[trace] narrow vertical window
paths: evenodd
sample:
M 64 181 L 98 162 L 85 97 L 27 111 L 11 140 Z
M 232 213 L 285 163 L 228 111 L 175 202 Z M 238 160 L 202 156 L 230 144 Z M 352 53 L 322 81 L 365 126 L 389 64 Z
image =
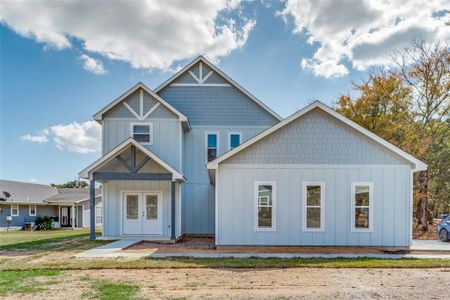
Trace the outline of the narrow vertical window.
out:
M 19 216 L 19 205 L 17 204 L 11 204 L 11 216 Z
M 211 133 L 207 134 L 207 161 L 209 162 L 217 158 L 218 142 L 218 135 L 214 133 Z
M 351 214 L 352 218 L 352 231 L 372 231 L 373 227 L 373 184 L 369 182 L 370 183 L 352 183 L 352 210 Z
M 324 208 L 325 201 L 324 192 L 324 182 L 303 182 L 303 231 L 323 231 L 325 222 L 324 213 L 325 213 Z
M 241 133 L 229 133 L 229 150 L 231 150 L 235 148 L 240 145 L 241 141 Z
M 36 205 L 29 205 L 29 216 L 36 216 Z
M 256 182 L 255 185 L 255 230 L 275 230 L 275 218 L 276 214 L 275 211 L 276 207 L 275 188 L 275 182 Z
M 95 221 L 96 219 L 95 223 L 98 224 L 102 224 L 102 206 L 98 204 L 98 205 L 95 206 Z

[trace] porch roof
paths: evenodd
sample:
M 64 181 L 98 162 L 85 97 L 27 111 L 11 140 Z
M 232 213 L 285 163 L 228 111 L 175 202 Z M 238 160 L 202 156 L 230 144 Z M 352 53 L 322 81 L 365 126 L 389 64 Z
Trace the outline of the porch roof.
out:
M 112 172 L 107 174 L 102 174 L 102 179 L 120 179 L 163 180 L 174 180 L 185 181 L 185 177 L 178 171 L 141 144 L 131 137 L 130 137 L 100 158 L 79 173 L 80 177 L 92 180 L 95 176 L 93 175 L 103 166 L 113 160 L 129 147 L 133 146 L 155 162 L 169 172 L 168 174 L 160 173 L 116 173 Z M 164 176 L 169 175 L 171 176 Z

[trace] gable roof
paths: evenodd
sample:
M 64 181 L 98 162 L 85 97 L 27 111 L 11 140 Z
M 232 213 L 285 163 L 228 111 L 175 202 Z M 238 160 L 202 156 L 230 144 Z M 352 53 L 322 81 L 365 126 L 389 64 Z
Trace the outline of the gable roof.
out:
M 333 110 L 333 109 L 319 101 L 316 101 L 311 104 L 298 111 L 272 127 L 264 131 L 231 150 L 207 164 L 207 169 L 216 169 L 220 163 L 252 145 L 274 132 L 280 129 L 315 108 L 318 108 L 339 120 L 340 121 L 356 130 L 384 147 L 400 156 L 414 165 L 414 170 L 417 171 L 427 170 L 427 165 L 404 151 L 395 146 L 373 133 Z
M 0 203 L 7 203 L 40 204 L 60 202 L 71 203 L 78 203 L 89 199 L 89 188 L 58 188 L 48 185 L 4 180 L 0 180 L 0 197 L 4 198 L 3 192 L 5 191 L 11 194 L 11 197 L 4 201 L 0 201 Z M 101 189 L 96 189 L 96 195 L 101 198 Z
M 139 89 L 143 90 L 149 94 L 171 111 L 178 116 L 180 121 L 188 123 L 188 118 L 183 114 L 163 99 L 144 84 L 141 82 L 139 82 L 119 97 L 106 106 L 97 113 L 92 116 L 97 121 L 101 121 L 105 113 L 107 112 L 126 98 L 134 92 Z
M 129 146 L 133 145 L 139 150 L 152 159 L 161 166 L 171 173 L 173 180 L 185 180 L 184 176 L 179 172 L 171 166 L 141 144 L 132 137 L 130 137 L 124 141 L 113 149 L 104 155 L 87 167 L 80 172 L 79 175 L 80 177 L 88 179 L 92 179 L 92 174 L 89 174 L 92 172 L 103 164 L 108 162 L 115 158 L 119 154 Z
M 279 121 L 283 120 L 281 117 L 261 101 L 236 82 L 201 55 L 200 55 L 164 82 L 155 89 L 154 92 L 157 93 L 170 84 L 180 76 L 187 71 L 193 66 L 200 61 L 206 65 L 225 79 L 233 86 L 239 90 L 253 101 L 258 105 Z

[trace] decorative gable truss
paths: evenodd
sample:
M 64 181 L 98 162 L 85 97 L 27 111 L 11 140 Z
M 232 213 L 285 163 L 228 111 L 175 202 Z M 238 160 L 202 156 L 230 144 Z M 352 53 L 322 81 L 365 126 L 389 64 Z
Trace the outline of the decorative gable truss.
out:
M 123 105 L 140 121 L 144 121 L 146 119 L 160 106 L 160 102 L 155 103 L 147 112 L 144 112 L 144 90 L 140 88 L 139 93 L 139 112 L 137 112 L 125 101 L 123 101 Z
M 197 65 L 192 66 L 187 72 L 185 76 L 191 76 L 187 82 L 180 81 L 182 82 L 175 82 L 170 85 L 173 86 L 192 86 L 215 87 L 231 87 L 232 85 L 225 80 L 218 74 L 212 69 L 201 61 L 199 61 Z

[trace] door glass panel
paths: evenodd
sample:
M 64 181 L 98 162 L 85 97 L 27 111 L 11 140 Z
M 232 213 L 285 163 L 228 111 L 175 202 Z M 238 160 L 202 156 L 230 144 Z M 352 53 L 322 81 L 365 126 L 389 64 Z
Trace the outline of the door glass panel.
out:
M 126 198 L 126 211 L 127 219 L 138 219 L 138 195 L 127 195 Z
M 149 220 L 153 220 L 158 219 L 158 197 L 155 195 L 146 195 L 146 218 Z

